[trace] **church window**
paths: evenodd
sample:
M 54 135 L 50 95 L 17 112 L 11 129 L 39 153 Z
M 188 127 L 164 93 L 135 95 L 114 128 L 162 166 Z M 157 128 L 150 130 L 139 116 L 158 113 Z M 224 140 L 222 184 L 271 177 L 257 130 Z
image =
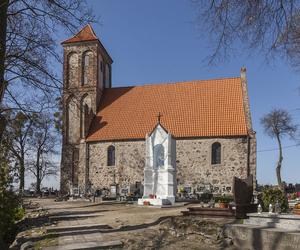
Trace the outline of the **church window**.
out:
M 107 166 L 115 166 L 115 147 L 111 145 L 111 146 L 108 147 L 107 154 Z
M 84 58 L 84 63 L 85 67 L 88 67 L 89 65 L 89 56 L 87 53 Z
M 78 59 L 78 55 L 76 53 L 72 52 L 68 55 L 67 73 L 68 77 L 67 76 L 68 82 L 68 87 L 72 86 L 71 87 L 76 85 L 77 77 L 77 73 Z
M 67 129 L 67 141 L 70 143 L 76 143 L 79 136 L 78 136 L 80 131 L 79 128 L 79 111 L 77 101 L 74 97 L 72 97 L 68 99 L 67 104 Z
M 106 64 L 105 67 L 105 87 L 108 88 L 110 87 L 110 68 L 108 64 Z
M 216 164 L 220 164 L 221 162 L 221 144 L 218 142 L 216 142 L 212 144 L 211 159 L 211 164 L 215 165 Z
M 100 69 L 102 73 L 103 71 L 103 61 L 101 59 L 100 64 Z
M 101 55 L 99 55 L 99 72 L 98 85 L 99 89 L 103 89 L 104 85 L 103 81 L 104 77 L 103 68 L 103 61 Z
M 89 79 L 88 75 L 92 73 L 91 71 L 91 67 L 90 67 L 91 65 L 92 53 L 91 51 L 88 51 L 83 54 L 82 66 L 83 76 L 83 85 L 89 84 L 88 83 Z
M 91 116 L 92 111 L 91 108 L 91 100 L 89 96 L 85 94 L 81 101 L 80 108 L 80 131 L 81 138 L 84 138 L 86 135 L 88 131 L 86 130 L 88 129 Z

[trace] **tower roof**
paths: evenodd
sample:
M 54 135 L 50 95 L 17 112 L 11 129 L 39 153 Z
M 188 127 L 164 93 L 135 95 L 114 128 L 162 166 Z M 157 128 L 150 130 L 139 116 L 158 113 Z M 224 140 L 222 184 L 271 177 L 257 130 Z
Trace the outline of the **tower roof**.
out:
M 74 36 L 62 42 L 62 44 L 73 43 L 77 42 L 92 41 L 97 41 L 98 39 L 91 25 L 89 24 L 83 28 Z

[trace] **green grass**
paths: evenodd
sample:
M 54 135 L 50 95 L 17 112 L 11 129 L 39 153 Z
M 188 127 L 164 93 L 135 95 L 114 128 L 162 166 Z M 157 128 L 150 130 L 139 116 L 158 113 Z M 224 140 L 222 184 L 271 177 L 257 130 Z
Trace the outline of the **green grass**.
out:
M 45 247 L 55 246 L 58 245 L 58 239 L 57 235 L 53 234 L 49 234 L 44 236 L 46 237 L 42 240 L 35 242 L 34 247 L 35 250 L 39 250 Z

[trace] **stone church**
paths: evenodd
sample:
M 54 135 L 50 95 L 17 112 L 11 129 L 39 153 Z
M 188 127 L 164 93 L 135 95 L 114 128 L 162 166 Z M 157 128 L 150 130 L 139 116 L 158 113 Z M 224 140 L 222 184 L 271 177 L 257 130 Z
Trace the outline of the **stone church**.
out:
M 61 192 L 68 192 L 71 187 L 78 187 L 82 193 L 103 188 L 109 188 L 111 184 L 116 183 L 120 188 L 139 182 L 143 183 L 146 151 L 145 138 L 151 133 L 158 123 L 170 133 L 176 144 L 176 175 L 177 185 L 187 186 L 193 188 L 208 183 L 212 185 L 215 190 L 231 190 L 234 175 L 243 179 L 252 174 L 256 181 L 256 138 L 252 126 L 247 87 L 246 70 L 242 67 L 240 76 L 231 78 L 155 84 L 147 84 L 142 86 L 112 87 L 112 59 L 107 51 L 95 34 L 91 26 L 87 25 L 78 34 L 62 43 L 64 51 L 64 59 L 63 70 L 64 74 L 63 103 L 63 136 L 61 170 Z

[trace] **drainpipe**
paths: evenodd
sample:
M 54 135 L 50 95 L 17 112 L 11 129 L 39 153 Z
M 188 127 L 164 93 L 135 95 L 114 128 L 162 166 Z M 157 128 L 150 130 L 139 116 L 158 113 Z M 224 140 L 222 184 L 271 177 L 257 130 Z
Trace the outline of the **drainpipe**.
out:
M 88 191 L 91 191 L 91 184 L 89 178 L 89 143 L 87 142 L 85 146 L 86 147 L 85 152 L 86 157 L 84 158 L 86 158 L 85 167 L 85 192 L 87 195 Z
M 247 138 L 247 177 L 251 176 L 250 175 L 250 160 L 251 146 L 250 141 L 251 139 L 248 133 Z

